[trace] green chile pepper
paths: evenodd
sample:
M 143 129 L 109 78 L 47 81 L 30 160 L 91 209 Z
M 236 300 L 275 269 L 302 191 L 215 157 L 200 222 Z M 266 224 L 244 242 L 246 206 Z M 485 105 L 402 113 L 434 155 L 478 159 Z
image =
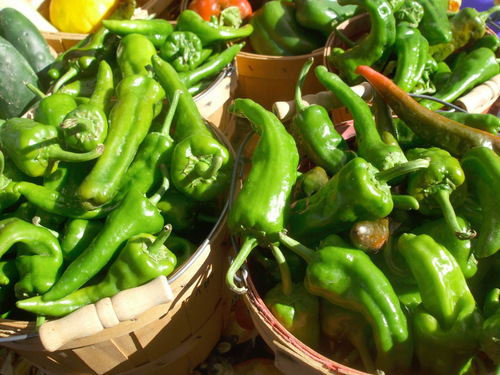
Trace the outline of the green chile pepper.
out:
M 259 245 L 266 246 L 278 239 L 278 233 L 285 228 L 288 215 L 292 190 L 296 180 L 299 156 L 296 144 L 292 136 L 272 112 L 266 110 L 259 104 L 250 99 L 236 98 L 229 111 L 239 117 L 244 117 L 248 119 L 252 127 L 260 137 L 252 157 L 252 166 L 228 214 L 227 225 L 230 233 L 243 239 L 241 248 L 226 274 L 226 282 L 230 289 L 238 293 L 244 292 L 244 288 L 235 285 L 234 276 L 254 248 Z
M 308 72 L 314 61 L 314 57 L 310 57 L 304 64 L 299 75 L 295 92 L 296 113 L 292 119 L 290 126 L 290 130 L 294 137 L 298 145 L 305 153 L 308 158 L 317 166 L 324 168 L 328 174 L 333 175 L 344 165 L 356 155 L 351 151 L 345 139 L 336 130 L 328 112 L 323 106 L 314 104 L 307 106 L 302 99 L 302 87 Z
M 315 68 L 316 75 L 320 83 L 330 91 L 334 93 L 349 110 L 353 117 L 353 124 L 356 132 L 357 148 L 358 155 L 374 165 L 377 169 L 385 170 L 408 161 L 400 146 L 387 144 L 383 141 L 379 133 L 370 108 L 367 103 L 348 86 L 337 74 L 328 71 L 325 66 L 320 65 Z
M 133 288 L 144 284 L 162 275 L 167 276 L 173 271 L 177 263 L 176 257 L 164 244 L 172 228 L 168 226 L 156 237 L 148 233 L 141 233 L 130 238 L 110 267 L 103 280 L 96 284 L 84 287 L 58 300 L 52 301 L 44 301 L 42 295 L 16 302 L 16 306 L 21 309 L 45 316 L 59 317 L 64 316 L 83 306 L 94 303 L 103 298 L 113 296 L 123 290 Z
M 101 270 L 115 255 L 127 240 L 136 235 L 143 233 L 155 234 L 159 232 L 164 225 L 164 221 L 156 205 L 168 186 L 168 179 L 164 178 L 163 183 L 158 192 L 149 198 L 135 190 L 130 190 L 120 202 L 118 206 L 107 216 L 103 227 L 87 248 L 72 261 L 52 288 L 42 296 L 43 301 L 54 301 L 66 296 L 80 288 Z
M 173 185 L 181 192 L 199 201 L 208 201 L 213 199 L 228 186 L 232 173 L 233 160 L 226 147 L 217 140 L 208 127 L 201 115 L 192 96 L 188 92 L 186 85 L 181 81 L 178 74 L 172 66 L 158 56 L 152 58 L 154 74 L 166 93 L 167 100 L 171 101 L 174 94 L 177 90 L 181 91 L 177 110 L 174 117 L 175 131 L 173 137 L 176 144 L 172 153 L 170 169 L 170 178 Z
M 126 19 L 103 19 L 101 22 L 103 27 L 110 31 L 112 33 L 124 37 L 130 34 L 140 34 L 148 38 L 156 48 L 160 48 L 164 43 L 167 38 L 174 30 L 174 25 L 167 20 L 160 18 L 155 18 L 153 19 L 136 19 L 132 20 Z
M 339 74 L 349 85 L 353 85 L 359 81 L 359 75 L 355 72 L 355 68 L 360 65 L 365 65 L 372 66 L 379 65 L 383 66 L 390 53 L 396 37 L 396 23 L 394 15 L 388 2 L 384 0 L 340 0 L 338 4 L 345 5 L 351 4 L 359 6 L 369 14 L 370 20 L 370 30 L 369 35 L 353 47 L 346 50 L 339 48 L 333 48 L 327 58 L 330 64 L 338 70 Z
M 61 249 L 63 254 L 64 261 L 68 264 L 78 257 L 90 244 L 102 229 L 104 225 L 103 221 L 82 219 L 70 219 L 65 224 L 61 239 L 60 240 Z
M 452 32 L 452 37 L 451 41 L 430 46 L 429 52 L 436 61 L 443 61 L 457 50 L 465 46 L 478 40 L 484 36 L 486 31 L 486 21 L 491 14 L 500 10 L 500 6 L 496 5 L 483 12 L 480 12 L 476 9 L 472 7 L 462 7 L 450 20 L 450 25 Z
M 495 52 L 485 46 L 472 51 L 462 58 L 458 67 L 454 69 L 448 79 L 432 97 L 438 99 L 448 102 L 451 102 L 478 85 L 486 81 L 496 75 L 500 73 L 500 66 L 496 58 Z M 433 111 L 434 111 L 444 106 L 444 104 L 430 99 L 424 99 L 420 101 L 421 105 Z
M 96 85 L 88 103 L 79 105 L 78 107 L 66 114 L 63 120 L 60 124 L 62 135 L 67 145 L 74 150 L 83 151 L 89 151 L 97 147 L 97 145 L 103 143 L 107 137 L 108 127 L 107 115 L 111 104 L 111 99 L 114 94 L 114 88 L 113 73 L 109 64 L 103 59 L 98 68 Z
M 253 33 L 253 27 L 251 24 L 247 24 L 241 27 L 237 28 L 217 24 L 213 22 L 205 21 L 199 14 L 192 10 L 186 9 L 181 12 L 177 18 L 177 21 L 175 29 L 177 31 L 190 31 L 197 35 L 201 40 L 203 46 L 206 46 L 210 44 L 224 43 L 233 42 L 247 37 Z
M 460 161 L 460 163 L 465 173 L 465 177 L 470 190 L 477 201 L 478 201 L 482 211 L 481 225 L 478 229 L 478 235 L 473 241 L 473 252 L 479 258 L 491 256 L 500 250 L 500 223 L 499 212 L 500 202 L 496 194 L 500 181 L 500 156 L 488 148 L 478 147 L 468 151 Z
M 234 60 L 236 56 L 245 44 L 244 42 L 233 44 L 216 55 L 211 57 L 198 67 L 189 71 L 181 72 L 178 75 L 180 79 L 188 89 L 196 85 L 206 79 L 214 76 L 221 72 L 225 68 Z
M 448 0 L 414 0 L 423 7 L 424 12 L 421 20 L 419 24 L 419 30 L 431 46 L 442 43 L 449 43 L 452 39 L 452 31 L 447 14 L 448 8 Z
M 404 233 L 399 237 L 397 245 L 398 252 L 402 254 L 418 284 L 422 302 L 416 309 L 413 316 L 413 325 L 416 356 L 422 369 L 430 374 L 457 373 L 479 348 L 479 335 L 483 319 L 477 308 L 475 299 L 470 291 L 460 267 L 454 258 L 446 248 L 435 241 L 430 236 L 423 234 L 419 235 Z
M 19 280 L 14 286 L 16 298 L 22 299 L 39 294 L 44 294 L 53 286 L 58 279 L 62 271 L 63 259 L 61 248 L 58 239 L 49 230 L 18 218 L 12 217 L 0 221 L 0 254 L 3 255 L 16 244 L 20 244 L 16 250 L 16 258 L 15 262 L 19 275 Z
M 136 75 L 143 75 L 147 76 L 150 72 L 146 66 L 151 65 L 151 57 L 157 54 L 156 46 L 146 37 L 140 34 L 129 34 L 121 39 L 116 51 L 117 62 L 121 72 L 122 77 L 126 77 Z
M 415 169 L 426 168 L 430 161 L 421 159 L 417 162 L 410 162 L 399 165 L 385 171 L 380 171 L 361 157 L 356 157 L 349 162 L 323 186 L 314 194 L 309 197 L 295 201 L 291 206 L 288 219 L 290 232 L 294 237 L 303 242 L 309 241 L 313 244 L 325 237 L 325 233 L 337 233 L 349 229 L 354 223 L 364 220 L 375 220 L 385 217 L 390 214 L 394 207 L 390 187 L 386 181 Z
M 303 283 L 293 283 L 289 268 L 286 260 L 280 249 L 275 245 L 271 245 L 273 253 L 277 261 L 281 276 L 281 282 L 276 285 L 265 294 L 264 298 L 264 302 L 278 322 L 284 326 L 290 333 L 302 342 L 312 348 L 317 348 L 319 344 L 320 325 L 319 322 L 319 298 L 309 293 L 306 289 Z
M 176 111 L 181 91 L 176 91 L 169 105 L 168 110 L 161 128 L 157 131 L 149 132 L 141 143 L 133 160 L 122 179 L 120 183 L 120 188 L 112 201 L 120 201 L 129 190 L 136 190 L 144 194 L 150 193 L 162 179 L 162 175 L 161 166 L 170 164 L 172 152 L 175 145 L 173 139 L 170 134 L 170 129 L 174 115 Z
M 394 51 L 396 55 L 396 68 L 393 79 L 394 83 L 406 92 L 411 92 L 417 84 L 424 71 L 429 47 L 429 43 L 419 30 L 404 22 L 400 22 L 396 27 L 396 37 L 394 45 Z
M 424 9 L 422 5 L 416 0 L 405 0 L 401 6 L 394 13 L 395 19 L 397 24 L 404 22 L 408 23 L 412 27 L 417 28 L 421 21 L 424 13 Z
M 166 222 L 171 224 L 175 233 L 187 234 L 194 230 L 196 224 L 198 219 L 198 214 L 200 206 L 200 202 L 189 197 L 183 194 L 174 188 L 172 186 L 162 197 L 158 203 L 157 206 Z
M 249 21 L 249 25 L 253 27 L 253 31 L 248 38 L 253 50 L 258 54 L 280 56 L 291 56 L 307 54 L 324 45 L 324 38 L 323 34 L 315 30 L 305 28 L 298 23 L 296 16 L 296 8 L 293 2 L 281 0 L 267 2 L 253 13 Z
M 141 143 L 148 133 L 152 122 L 165 95 L 165 91 L 153 78 L 140 75 L 130 75 L 120 81 L 115 90 L 117 99 L 109 114 L 109 128 L 105 143 L 105 150 L 78 189 L 77 195 L 85 209 L 91 210 L 109 203 L 118 191 L 120 187 L 121 181 L 131 163 Z
M 494 135 L 498 135 L 500 131 L 500 118 L 494 114 L 488 113 L 481 113 L 455 112 L 446 112 L 444 111 L 439 113 L 446 117 L 463 124 L 474 128 L 486 131 Z
M 12 206 L 19 201 L 21 195 L 13 190 L 14 187 L 17 182 L 27 179 L 27 176 L 22 173 L 12 162 L 10 158 L 6 157 L 2 151 L 0 151 L 0 213 L 6 209 Z
M 169 35 L 161 46 L 158 53 L 161 58 L 171 64 L 177 72 L 183 72 L 195 69 L 197 67 L 210 56 L 213 50 L 210 48 L 203 48 L 201 40 L 195 33 L 188 31 L 174 31 Z
M 14 287 L 19 280 L 19 273 L 15 264 L 15 259 L 8 259 L 0 261 L 0 319 L 6 319 L 9 315 L 15 305 L 16 300 Z
M 441 214 L 447 222 L 450 230 L 453 233 L 460 239 L 469 239 L 475 236 L 476 232 L 469 228 L 464 231 L 464 228 L 458 223 L 453 205 L 459 206 L 464 201 L 467 189 L 465 174 L 458 160 L 450 155 L 450 153 L 442 149 L 435 147 L 417 148 L 409 150 L 407 153 L 408 160 L 414 160 L 424 158 L 428 158 L 430 161 L 429 167 L 424 170 L 420 170 L 412 172 L 408 175 L 407 184 L 407 194 L 416 198 L 420 204 L 419 212 L 425 215 Z
M 8 155 L 17 167 L 24 173 L 32 177 L 38 177 L 50 174 L 56 170 L 59 161 L 78 162 L 83 162 L 99 158 L 103 152 L 103 148 L 102 144 L 95 148 L 94 150 L 83 153 L 77 153 L 64 150 L 59 139 L 60 134 L 58 128 L 54 126 L 41 124 L 33 120 L 25 118 L 11 118 L 0 127 L 0 143 L 4 152 Z
M 334 26 L 355 15 L 356 5 L 349 5 L 341 6 L 337 0 L 293 0 L 296 7 L 296 20 L 301 26 L 307 29 L 319 30 L 327 39 L 334 30 Z
M 459 265 L 466 279 L 470 278 L 476 274 L 478 262 L 472 251 L 472 243 L 470 239 L 460 240 L 453 233 L 448 230 L 448 224 L 444 218 L 439 218 L 425 223 L 416 228 L 411 230 L 411 233 L 417 234 L 426 234 L 433 238 L 435 241 L 443 246 L 452 254 Z M 457 216 L 457 221 L 464 233 L 470 230 L 470 225 L 467 220 L 461 217 Z
M 281 243 L 301 256 L 307 263 L 305 286 L 309 293 L 325 299 L 329 302 L 338 306 L 361 313 L 371 326 L 377 352 L 375 364 L 377 368 L 390 373 L 406 373 L 411 367 L 411 359 L 413 355 L 413 343 L 411 339 L 409 323 L 400 305 L 399 300 L 391 284 L 382 271 L 375 265 L 367 254 L 361 250 L 352 247 L 338 236 L 331 235 L 328 246 L 314 250 L 303 245 L 280 231 L 279 238 Z
M 192 242 L 186 238 L 180 236 L 172 232 L 169 236 L 165 242 L 165 246 L 174 254 L 177 260 L 176 268 L 182 265 L 196 252 L 198 247 Z

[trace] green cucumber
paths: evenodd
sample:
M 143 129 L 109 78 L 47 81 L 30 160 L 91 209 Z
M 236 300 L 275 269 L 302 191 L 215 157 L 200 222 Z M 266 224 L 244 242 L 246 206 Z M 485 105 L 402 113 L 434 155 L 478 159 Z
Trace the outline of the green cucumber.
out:
M 30 83 L 36 87 L 40 88 L 40 82 L 37 75 L 29 63 L 17 49 L 9 42 L 0 36 L 0 119 L 6 119 L 23 115 L 38 98 L 25 84 Z
M 47 74 L 48 67 L 55 59 L 50 50 L 48 43 L 39 30 L 29 19 L 16 9 L 9 7 L 5 7 L 0 10 L 0 36 L 10 42 L 24 57 L 39 77 L 43 84 L 48 87 L 49 81 Z

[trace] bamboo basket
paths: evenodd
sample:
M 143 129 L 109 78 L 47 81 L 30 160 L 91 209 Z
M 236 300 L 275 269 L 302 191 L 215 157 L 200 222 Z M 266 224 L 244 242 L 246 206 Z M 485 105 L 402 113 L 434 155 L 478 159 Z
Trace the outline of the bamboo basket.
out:
M 226 286 L 224 277 L 228 267 L 228 259 L 230 243 L 226 227 L 227 207 L 227 197 L 223 197 L 226 202 L 220 202 L 224 208 L 219 219 L 198 249 L 189 259 L 168 277 L 168 283 L 173 294 L 168 302 L 161 303 L 130 319 L 118 322 L 108 328 L 98 329 L 91 335 L 84 337 L 85 333 L 78 337 L 73 336 L 74 325 L 68 325 L 67 332 L 59 333 L 70 338 L 69 342 L 61 341 L 62 346 L 48 349 L 40 335 L 35 330 L 35 322 L 31 321 L 0 320 L 0 344 L 20 355 L 47 374 L 180 374 L 189 374 L 206 359 L 220 338 L 229 319 L 232 302 L 232 294 Z M 212 131 L 234 155 L 233 149 L 225 136 L 218 128 L 211 124 Z M 133 307 L 152 304 L 150 296 L 141 295 L 138 300 L 133 300 Z M 83 318 L 75 323 L 79 328 L 93 326 Z M 82 310 L 95 305 L 88 305 L 74 312 L 89 317 Z

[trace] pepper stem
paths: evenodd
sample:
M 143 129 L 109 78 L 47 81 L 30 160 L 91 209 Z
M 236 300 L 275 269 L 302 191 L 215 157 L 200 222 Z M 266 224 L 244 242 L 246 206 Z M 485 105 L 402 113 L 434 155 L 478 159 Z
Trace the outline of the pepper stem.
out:
M 45 94 L 38 88 L 37 87 L 30 83 L 26 83 L 26 87 L 41 99 L 44 99 L 47 95 Z
M 247 236 L 243 239 L 243 243 L 235 258 L 232 262 L 226 274 L 226 283 L 229 288 L 235 293 L 240 294 L 244 294 L 248 289 L 244 287 L 240 287 L 236 286 L 234 280 L 236 273 L 240 268 L 248 257 L 253 249 L 258 246 L 258 242 L 256 238 L 252 236 Z
M 279 232 L 279 238 L 281 243 L 301 257 L 307 262 L 305 263 L 310 263 L 315 254 L 314 250 L 309 248 L 290 237 L 283 232 Z
M 418 200 L 414 197 L 410 195 L 398 194 L 392 194 L 392 198 L 394 205 L 394 207 L 398 209 L 407 211 L 412 210 L 418 210 L 420 206 Z
M 93 121 L 90 120 L 86 118 L 70 118 L 63 120 L 59 126 L 63 129 L 67 129 L 71 130 L 71 134 L 77 134 L 75 133 L 90 131 L 94 125 Z
M 182 90 L 178 89 L 174 91 L 174 93 L 173 97 L 170 103 L 169 108 L 165 117 L 161 131 L 162 134 L 169 134 L 171 125 L 175 114 L 180 95 L 182 94 Z
M 457 238 L 461 240 L 465 240 L 474 238 L 476 236 L 476 232 L 472 229 L 467 229 L 460 226 L 457 219 L 456 214 L 450 200 L 450 196 L 451 192 L 448 190 L 440 189 L 432 195 L 435 200 L 439 205 L 443 214 L 445 220 L 451 230 L 453 230 Z
M 149 200 L 153 205 L 157 205 L 160 200 L 165 193 L 169 188 L 170 186 L 168 170 L 167 166 L 163 163 L 160 167 L 163 176 L 162 181 L 162 183 L 158 190 L 149 198 Z
M 63 85 L 67 82 L 73 78 L 78 74 L 78 70 L 74 67 L 71 67 L 58 79 L 54 85 L 52 92 L 55 93 L 60 90 Z
M 82 153 L 77 153 L 69 151 L 63 150 L 60 146 L 55 144 L 47 147 L 49 147 L 49 157 L 60 161 L 77 162 L 83 162 L 95 159 L 99 157 L 103 153 L 104 149 L 104 144 L 99 144 L 95 149 L 88 152 Z
M 172 225 L 170 224 L 166 224 L 163 228 L 161 232 L 156 236 L 156 238 L 153 243 L 149 246 L 147 252 L 148 250 L 148 252 L 150 256 L 158 258 L 160 254 L 161 256 L 162 251 L 161 251 L 163 246 L 165 242 L 169 237 L 172 231 Z
M 302 89 L 307 75 L 314 61 L 314 57 L 310 57 L 304 64 L 299 74 L 298 80 L 296 86 L 295 93 L 295 97 L 296 113 L 302 112 L 307 106 L 302 99 Z
M 500 5 L 496 5 L 484 11 L 480 12 L 479 13 L 480 19 L 484 22 L 494 13 L 500 11 Z
M 282 291 L 285 296 L 291 295 L 293 291 L 293 284 L 291 276 L 289 267 L 285 257 L 279 247 L 274 244 L 271 244 L 271 249 L 279 267 L 281 276 L 282 287 Z
M 223 158 L 218 155 L 213 157 L 211 164 L 202 161 L 198 162 L 195 167 L 195 171 L 197 175 L 206 180 L 214 177 L 217 172 L 222 166 L 223 162 Z
M 379 171 L 376 175 L 376 179 L 382 182 L 386 182 L 395 178 L 423 168 L 427 168 L 431 161 L 427 158 L 420 158 L 396 165 L 383 171 Z

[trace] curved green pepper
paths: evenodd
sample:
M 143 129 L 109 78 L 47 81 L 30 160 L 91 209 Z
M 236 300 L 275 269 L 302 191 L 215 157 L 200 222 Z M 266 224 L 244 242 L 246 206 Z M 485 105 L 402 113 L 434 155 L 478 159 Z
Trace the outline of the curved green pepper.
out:
M 355 71 L 356 67 L 360 65 L 377 66 L 383 66 L 390 53 L 396 37 L 396 23 L 394 15 L 388 2 L 384 0 L 340 0 L 338 4 L 345 5 L 350 4 L 357 5 L 364 9 L 369 15 L 370 19 L 370 31 L 367 37 L 353 47 L 345 51 L 340 48 L 333 48 L 327 58 L 330 64 L 338 70 L 340 76 L 350 85 L 357 83 L 359 76 Z
M 412 172 L 408 175 L 407 186 L 407 194 L 415 197 L 418 201 L 420 206 L 419 211 L 425 215 L 441 214 L 447 222 L 450 230 L 460 239 L 469 239 L 475 236 L 476 232 L 469 228 L 464 231 L 464 227 L 458 223 L 453 205 L 458 206 L 464 201 L 467 189 L 465 174 L 458 160 L 450 155 L 448 151 L 435 147 L 419 148 L 410 149 L 407 153 L 408 160 L 414 160 L 424 158 L 428 158 L 430 163 L 428 168 Z
M 54 301 L 66 296 L 80 288 L 101 270 L 114 256 L 128 239 L 142 233 L 154 234 L 159 232 L 164 225 L 164 221 L 156 205 L 162 195 L 168 187 L 168 179 L 164 178 L 163 184 L 155 195 L 149 198 L 135 190 L 130 190 L 120 202 L 118 206 L 107 216 L 103 227 L 87 248 L 72 261 L 52 288 L 42 296 L 43 301 Z
M 481 47 L 470 52 L 461 59 L 458 67 L 454 69 L 448 79 L 432 97 L 447 102 L 452 102 L 459 97 L 473 88 L 500 73 L 500 66 L 498 62 L 494 51 L 486 47 Z M 421 105 L 433 111 L 434 111 L 444 106 L 444 104 L 430 99 L 424 99 L 420 101 Z
M 18 202 L 21 195 L 13 189 L 16 183 L 28 178 L 10 161 L 10 157 L 8 159 L 0 149 L 0 213 L 4 211 L 7 208 L 13 206 L 17 202 Z
M 299 156 L 296 144 L 293 138 L 283 125 L 272 112 L 265 110 L 262 106 L 250 99 L 236 98 L 229 110 L 237 116 L 247 118 L 260 138 L 252 157 L 252 166 L 237 197 L 232 206 L 228 215 L 227 225 L 230 233 L 241 238 L 243 242 L 241 248 L 226 274 L 226 282 L 231 290 L 240 293 L 246 289 L 235 285 L 234 276 L 250 253 L 258 245 L 266 246 L 277 241 L 279 232 L 285 228 L 288 215 L 292 190 L 296 180 Z
M 321 32 L 325 38 L 328 38 L 333 31 L 335 26 L 347 19 L 348 19 L 355 15 L 356 5 L 347 5 L 343 6 L 339 4 L 337 0 L 293 0 L 296 7 L 296 20 L 303 28 L 317 30 Z
M 312 348 L 317 348 L 319 344 L 320 325 L 319 324 L 319 298 L 309 293 L 306 289 L 303 283 L 294 284 L 285 257 L 276 245 L 272 245 L 272 251 L 277 261 L 281 276 L 281 282 L 276 285 L 265 294 L 264 298 L 264 302 L 279 323 L 281 323 L 290 333 L 302 342 Z
M 101 22 L 103 27 L 110 31 L 112 33 L 119 36 L 124 37 L 130 34 L 140 34 L 148 38 L 156 48 L 160 48 L 164 43 L 167 38 L 174 30 L 174 26 L 170 21 L 160 18 L 156 18 L 152 19 L 135 19 L 131 20 L 127 19 L 103 19 Z
M 430 163 L 426 160 L 420 160 L 416 162 L 410 162 L 399 165 L 385 171 L 380 171 L 361 157 L 356 157 L 349 162 L 323 186 L 314 194 L 309 197 L 298 200 L 291 205 L 289 219 L 289 225 L 290 233 L 299 240 L 316 242 L 323 239 L 327 233 L 338 233 L 348 229 L 356 222 L 363 220 L 375 220 L 385 217 L 390 214 L 394 206 L 389 185 L 385 182 L 402 174 L 409 173 L 413 168 L 418 169 L 427 167 Z
M 472 251 L 472 243 L 470 239 L 459 240 L 455 234 L 448 230 L 448 223 L 444 218 L 440 218 L 424 223 L 416 228 L 411 230 L 411 233 L 417 234 L 426 234 L 433 238 L 435 241 L 443 246 L 452 254 L 459 265 L 466 279 L 470 278 L 476 274 L 478 262 Z M 470 225 L 467 220 L 461 217 L 457 216 L 457 221 L 463 232 L 470 231 Z
M 448 118 L 468 126 L 478 129 L 486 131 L 494 135 L 498 135 L 500 131 L 500 118 L 492 113 L 481 113 L 455 112 L 451 112 L 441 111 L 440 114 Z
M 122 77 L 126 77 L 136 75 L 143 75 L 147 76 L 150 72 L 146 66 L 151 65 L 151 60 L 152 56 L 157 55 L 157 50 L 153 43 L 146 37 L 140 34 L 129 34 L 121 39 L 116 51 L 117 62 L 121 72 Z
M 171 224 L 175 233 L 189 233 L 194 230 L 197 220 L 200 206 L 200 202 L 189 197 L 172 187 L 162 196 L 157 206 L 164 218 L 165 222 Z
M 170 176 L 172 184 L 181 192 L 199 201 L 207 201 L 213 199 L 228 186 L 232 173 L 233 160 L 226 147 L 218 141 L 209 129 L 199 111 L 193 98 L 188 92 L 186 85 L 181 81 L 178 74 L 172 66 L 158 56 L 152 58 L 155 76 L 166 93 L 167 100 L 171 101 L 174 94 L 178 89 L 182 92 L 174 118 L 175 129 L 174 138 L 176 144 L 173 151 L 170 168 Z
M 81 254 L 90 244 L 102 229 L 104 225 L 103 221 L 82 219 L 70 219 L 65 224 L 61 239 L 60 240 L 61 249 L 63 254 L 64 261 L 69 264 Z
M 418 284 L 422 302 L 416 309 L 413 316 L 413 325 L 416 356 L 422 369 L 431 374 L 456 373 L 470 358 L 479 348 L 479 335 L 483 319 L 478 310 L 475 299 L 469 289 L 460 267 L 448 250 L 433 240 L 430 236 L 423 234 L 419 235 L 404 233 L 399 237 L 397 245 L 398 250 L 403 256 Z
M 84 287 L 58 300 L 52 301 L 44 301 L 42 295 L 16 302 L 16 307 L 40 315 L 56 317 L 64 316 L 83 306 L 94 303 L 103 298 L 113 296 L 123 290 L 133 288 L 144 284 L 162 275 L 167 276 L 173 271 L 177 263 L 176 257 L 164 244 L 172 229 L 168 226 L 156 237 L 148 233 L 141 233 L 130 238 L 111 265 L 103 280 L 96 284 Z
M 307 263 L 306 278 L 304 282 L 307 290 L 312 294 L 325 299 L 331 303 L 341 307 L 361 313 L 371 326 L 377 352 L 376 367 L 386 372 L 405 373 L 410 370 L 413 353 L 413 344 L 411 337 L 409 324 L 400 304 L 399 300 L 391 284 L 382 271 L 375 265 L 367 254 L 361 250 L 352 247 L 339 237 L 331 235 L 328 246 L 313 250 L 301 244 L 280 231 L 279 238 L 281 243 L 304 258 Z
M 177 72 L 183 72 L 191 70 L 197 67 L 210 56 L 213 50 L 210 48 L 203 48 L 201 40 L 196 34 L 190 31 L 174 31 L 169 35 L 161 46 L 158 53 L 161 58 L 171 64 Z
M 304 151 L 306 155 L 315 165 L 323 168 L 331 175 L 335 174 L 338 170 L 350 160 L 355 157 L 355 153 L 351 152 L 345 139 L 336 130 L 328 112 L 323 106 L 314 104 L 307 106 L 302 99 L 302 87 L 308 72 L 315 59 L 311 57 L 304 64 L 299 75 L 295 92 L 296 112 L 290 124 L 290 130 L 294 137 L 299 147 Z
M 461 48 L 473 43 L 483 37 L 486 31 L 486 21 L 491 14 L 500 10 L 500 6 L 496 5 L 485 11 L 480 12 L 473 7 L 463 7 L 454 15 L 450 19 L 450 25 L 452 32 L 452 36 L 451 41 L 430 46 L 429 52 L 436 61 L 443 61 L 449 56 Z
M 140 145 L 149 131 L 152 122 L 165 95 L 165 91 L 153 78 L 142 75 L 130 75 L 120 81 L 115 90 L 117 99 L 110 112 L 109 119 L 109 128 L 108 135 L 105 141 L 105 150 L 78 189 L 77 195 L 85 209 L 91 210 L 101 206 L 111 201 L 118 191 L 122 179 L 133 160 Z
M 233 42 L 247 37 L 253 33 L 253 25 L 247 24 L 238 28 L 216 24 L 216 23 L 205 21 L 199 14 L 192 10 L 186 9 L 181 12 L 177 18 L 177 21 L 175 29 L 177 31 L 190 31 L 197 35 L 201 40 L 203 46 L 211 44 L 224 43 Z
M 60 134 L 57 127 L 50 125 L 45 125 L 26 118 L 11 118 L 4 123 L 0 128 L 0 143 L 3 150 L 20 170 L 29 176 L 36 177 L 47 175 L 55 171 L 58 165 L 59 161 L 78 162 L 83 162 L 99 158 L 103 152 L 104 146 L 100 145 L 93 150 L 83 153 L 77 153 L 64 150 L 61 145 L 59 138 Z
M 429 44 L 425 37 L 421 34 L 419 30 L 404 22 L 400 22 L 396 27 L 396 37 L 394 45 L 394 49 L 396 56 L 396 68 L 393 79 L 394 83 L 407 92 L 411 92 L 417 84 L 421 77 L 424 71 L 428 54 Z
M 0 221 L 0 255 L 2 256 L 13 246 L 18 243 L 21 244 L 16 251 L 16 259 L 15 263 L 18 270 L 20 279 L 15 285 L 15 290 L 16 298 L 22 299 L 36 295 L 46 293 L 57 281 L 62 271 L 63 259 L 61 248 L 58 239 L 49 230 L 18 218 L 12 217 Z
M 500 185 L 500 156 L 487 148 L 477 147 L 468 151 L 460 161 L 469 188 L 475 198 L 479 202 L 482 212 L 481 226 L 478 229 L 478 235 L 473 241 L 473 252 L 478 258 L 487 257 L 496 253 L 500 248 L 500 201 L 496 193 Z
M 418 27 L 430 46 L 442 43 L 447 43 L 451 41 L 453 35 L 449 19 L 447 14 L 448 8 L 448 0 L 414 0 L 423 7 L 423 15 Z
M 320 83 L 330 91 L 334 93 L 349 110 L 352 115 L 354 128 L 356 132 L 357 148 L 358 155 L 366 160 L 380 170 L 385 170 L 408 161 L 406 157 L 399 145 L 386 144 L 382 139 L 379 133 L 370 108 L 366 102 L 358 95 L 335 73 L 329 72 L 325 66 L 318 65 L 315 70 L 316 75 Z
M 105 141 L 108 131 L 108 122 L 107 117 L 111 103 L 111 99 L 114 94 L 114 88 L 113 73 L 109 64 L 103 59 L 98 67 L 96 85 L 88 103 L 79 105 L 78 107 L 66 114 L 63 120 L 60 124 L 62 135 L 67 145 L 71 148 L 80 151 L 90 151 Z
M 249 41 L 254 51 L 258 54 L 280 56 L 291 56 L 308 54 L 324 45 L 324 36 L 319 32 L 315 30 L 305 28 L 299 24 L 296 18 L 296 8 L 293 2 L 281 0 L 267 2 L 253 13 L 249 21 L 249 25 L 253 26 L 253 31 L 249 36 Z

